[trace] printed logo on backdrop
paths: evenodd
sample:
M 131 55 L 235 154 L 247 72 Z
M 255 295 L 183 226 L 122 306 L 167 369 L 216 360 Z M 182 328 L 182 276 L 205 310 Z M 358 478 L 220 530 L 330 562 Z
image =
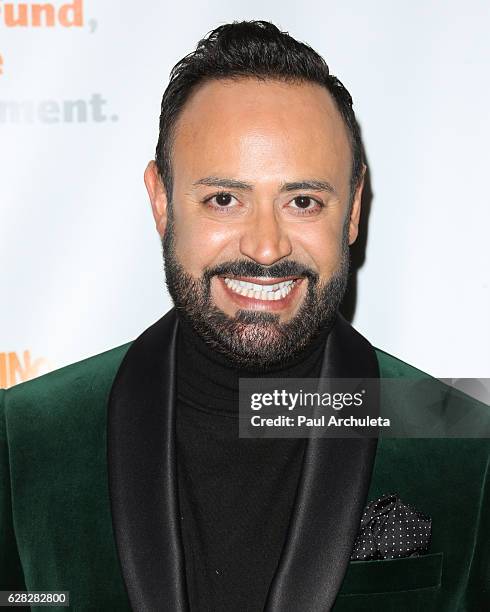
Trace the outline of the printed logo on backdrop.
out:
M 4 0 L 0 0 L 0 23 L 7 28 L 50 27 L 62 27 L 66 28 L 77 27 L 79 28 L 84 27 L 83 0 L 76 0 L 62 4 L 49 3 L 19 2 L 4 2 Z M 96 21 L 92 19 L 88 25 L 93 33 L 97 25 Z
M 119 118 L 117 114 L 108 112 L 108 101 L 100 92 L 94 92 L 82 98 L 72 99 L 45 99 L 41 100 L 25 99 L 0 99 L 0 124 L 72 124 L 116 122 Z M 96 32 L 98 24 L 96 19 L 86 17 L 83 0 L 74 0 L 70 2 L 7 2 L 0 0 L 0 27 L 19 32 L 19 35 L 28 35 L 31 30 L 42 28 L 48 30 L 58 29 L 70 31 L 85 30 L 90 34 Z M 0 49 L 0 78 L 5 79 L 8 75 L 5 49 Z
M 22 352 L 0 352 L 0 388 L 7 388 L 19 383 L 32 379 L 51 370 L 52 366 L 48 359 L 43 357 L 33 358 L 29 349 Z

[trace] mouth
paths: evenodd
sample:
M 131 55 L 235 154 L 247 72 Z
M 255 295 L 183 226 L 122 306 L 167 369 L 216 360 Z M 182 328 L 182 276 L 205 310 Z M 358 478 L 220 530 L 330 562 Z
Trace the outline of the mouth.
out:
M 242 307 L 249 308 L 258 308 L 264 310 L 277 310 L 286 307 L 292 300 L 298 288 L 304 279 L 299 277 L 285 277 L 281 278 L 263 277 L 257 278 L 229 276 L 219 276 L 221 282 L 222 282 L 231 298 Z

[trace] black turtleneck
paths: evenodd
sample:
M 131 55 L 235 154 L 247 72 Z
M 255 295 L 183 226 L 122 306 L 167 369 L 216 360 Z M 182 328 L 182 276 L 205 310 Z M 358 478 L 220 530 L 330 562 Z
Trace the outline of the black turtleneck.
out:
M 179 500 L 188 592 L 191 612 L 261 612 L 264 607 L 269 587 L 277 566 L 285 539 L 301 468 L 305 439 L 247 439 L 238 437 L 238 385 L 240 377 L 306 378 L 319 377 L 327 334 L 326 329 L 305 349 L 288 362 L 260 374 L 238 369 L 224 356 L 208 346 L 184 319 L 180 316 L 177 355 L 177 448 Z

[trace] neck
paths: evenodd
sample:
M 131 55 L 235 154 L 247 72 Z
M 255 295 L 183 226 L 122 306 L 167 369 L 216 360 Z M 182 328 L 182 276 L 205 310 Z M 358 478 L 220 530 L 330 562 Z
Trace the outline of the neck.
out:
M 205 342 L 185 318 L 179 315 L 179 325 L 177 363 L 178 394 L 181 400 L 208 411 L 225 414 L 238 414 L 239 378 L 307 378 L 319 376 L 324 354 L 324 349 L 329 329 L 322 329 L 302 351 L 281 363 L 267 368 L 261 368 L 260 372 L 239 367 L 228 358 Z

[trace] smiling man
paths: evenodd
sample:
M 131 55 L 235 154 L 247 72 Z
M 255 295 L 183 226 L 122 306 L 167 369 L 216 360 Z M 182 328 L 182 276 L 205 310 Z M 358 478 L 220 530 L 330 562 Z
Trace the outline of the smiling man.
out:
M 357 238 L 365 169 L 360 138 L 350 96 L 317 53 L 266 21 L 231 23 L 215 29 L 174 68 L 162 102 L 156 158 L 146 166 L 145 181 L 163 250 L 166 282 L 175 307 L 132 342 L 0 393 L 0 590 L 69 591 L 73 610 L 237 612 L 413 611 L 468 612 L 490 609 L 488 439 L 376 439 L 363 436 L 345 437 L 239 438 L 238 394 L 240 378 L 323 379 L 382 378 L 423 381 L 424 396 L 383 397 L 384 409 L 391 403 L 413 422 L 430 402 L 431 426 L 450 412 L 452 397 L 442 384 L 374 347 L 344 320 L 338 311 L 347 284 L 350 246 Z M 465 411 L 486 424 L 489 417 L 477 403 L 460 397 L 458 417 Z
M 162 237 L 167 285 L 179 314 L 181 332 L 177 352 L 177 436 L 183 537 L 191 610 L 261 610 L 282 548 L 294 498 L 305 440 L 237 441 L 239 378 L 253 373 L 281 377 L 319 377 L 326 336 L 334 322 L 345 288 L 348 271 L 348 246 L 357 236 L 364 167 L 353 161 L 351 141 L 359 135 L 351 134 L 328 89 L 318 83 L 300 81 L 300 74 L 263 73 L 251 64 L 248 75 L 235 75 L 235 65 L 207 67 L 214 74 L 220 69 L 220 79 L 210 78 L 188 90 L 186 102 L 177 118 L 166 116 L 166 99 L 172 96 L 172 85 L 164 96 L 156 163 L 151 161 L 144 175 L 157 227 Z M 234 26 L 251 36 L 278 35 L 270 25 Z M 210 50 L 227 36 L 224 27 L 201 46 Z M 190 72 L 204 60 L 200 57 L 184 60 L 182 72 Z M 325 66 L 317 78 L 325 77 Z M 349 95 L 342 89 L 346 105 Z

